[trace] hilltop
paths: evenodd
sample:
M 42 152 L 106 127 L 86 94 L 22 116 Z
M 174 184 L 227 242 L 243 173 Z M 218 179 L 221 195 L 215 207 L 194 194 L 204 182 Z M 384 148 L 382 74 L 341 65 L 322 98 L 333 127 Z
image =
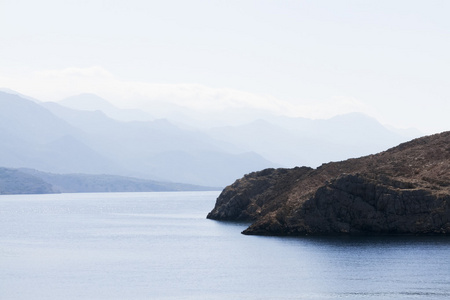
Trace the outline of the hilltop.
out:
M 211 219 L 222 220 L 249 221 L 254 223 L 243 232 L 247 234 L 270 235 L 346 234 L 450 234 L 450 132 L 441 133 L 412 140 L 380 153 L 359 158 L 324 164 L 315 169 L 306 167 L 287 169 L 268 169 L 258 172 L 250 173 L 224 189 L 218 198 L 214 209 L 206 216 Z

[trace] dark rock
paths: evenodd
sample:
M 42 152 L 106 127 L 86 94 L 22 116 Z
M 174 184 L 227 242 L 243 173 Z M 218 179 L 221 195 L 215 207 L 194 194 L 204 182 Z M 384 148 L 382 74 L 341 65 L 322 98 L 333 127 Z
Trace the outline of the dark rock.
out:
M 305 167 L 300 168 L 295 168 L 291 170 L 285 169 L 266 169 L 259 172 L 253 172 L 236 181 L 233 185 L 227 186 L 218 197 L 215 208 L 208 214 L 207 218 L 218 220 L 251 221 L 258 219 L 258 217 L 278 208 L 279 201 L 275 200 L 292 187 L 296 182 L 296 178 L 308 173 L 313 169 Z
M 248 174 L 225 189 L 217 200 L 215 208 L 208 214 L 208 218 L 220 220 L 253 221 L 252 225 L 243 232 L 247 234 L 271 235 L 344 234 L 450 234 L 450 131 L 422 138 L 405 143 L 381 153 L 360 158 L 325 164 L 318 168 L 270 169 Z

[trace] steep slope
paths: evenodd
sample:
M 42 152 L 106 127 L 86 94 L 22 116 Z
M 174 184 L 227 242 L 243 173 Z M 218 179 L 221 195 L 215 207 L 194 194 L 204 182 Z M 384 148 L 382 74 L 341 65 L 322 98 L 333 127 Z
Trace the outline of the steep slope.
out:
M 255 222 L 243 233 L 250 234 L 276 235 L 335 234 L 450 234 L 450 132 L 443 133 L 416 139 L 375 155 L 338 162 L 325 164 L 317 168 L 271 169 L 249 174 L 225 189 L 217 200 L 215 208 L 208 214 L 208 218 L 220 220 L 243 220 Z
M 82 131 L 72 126 L 37 103 L 9 93 L 0 92 L 0 165 L 13 168 L 26 167 L 56 172 L 82 172 L 91 173 L 120 172 L 122 168 L 91 148 L 81 141 Z
M 25 141 L 44 143 L 50 142 L 63 136 L 77 133 L 75 129 L 39 105 L 39 104 L 23 98 L 19 96 L 3 92 L 0 92 L 0 129 L 2 134 L 14 136 L 18 139 Z

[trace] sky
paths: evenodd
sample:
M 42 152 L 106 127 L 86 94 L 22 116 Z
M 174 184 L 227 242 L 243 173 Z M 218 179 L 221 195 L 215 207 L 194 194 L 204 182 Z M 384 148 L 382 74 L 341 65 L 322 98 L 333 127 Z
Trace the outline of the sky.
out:
M 44 101 L 55 101 L 81 93 L 94 93 L 121 107 L 151 110 L 154 101 L 165 101 L 206 111 L 219 111 L 226 108 L 251 108 L 269 110 L 277 114 L 313 118 L 325 118 L 348 112 L 362 112 L 376 118 L 382 123 L 400 128 L 414 127 L 427 134 L 450 129 L 450 1 L 376 0 L 253 1 L 249 0 L 206 1 L 86 0 L 0 0 L 0 88 L 9 88 Z

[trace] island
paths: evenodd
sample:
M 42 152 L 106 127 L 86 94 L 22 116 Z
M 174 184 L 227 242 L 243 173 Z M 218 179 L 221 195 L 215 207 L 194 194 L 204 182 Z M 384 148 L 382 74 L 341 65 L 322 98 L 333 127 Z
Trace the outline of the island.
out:
M 317 168 L 299 167 L 288 169 L 268 169 L 248 174 L 223 190 L 217 199 L 215 206 L 206 218 L 218 220 L 251 222 L 251 225 L 242 233 L 250 235 L 297 236 L 312 235 L 343 235 L 398 234 L 407 235 L 450 234 L 450 131 L 412 140 L 377 154 L 343 161 L 326 163 Z

